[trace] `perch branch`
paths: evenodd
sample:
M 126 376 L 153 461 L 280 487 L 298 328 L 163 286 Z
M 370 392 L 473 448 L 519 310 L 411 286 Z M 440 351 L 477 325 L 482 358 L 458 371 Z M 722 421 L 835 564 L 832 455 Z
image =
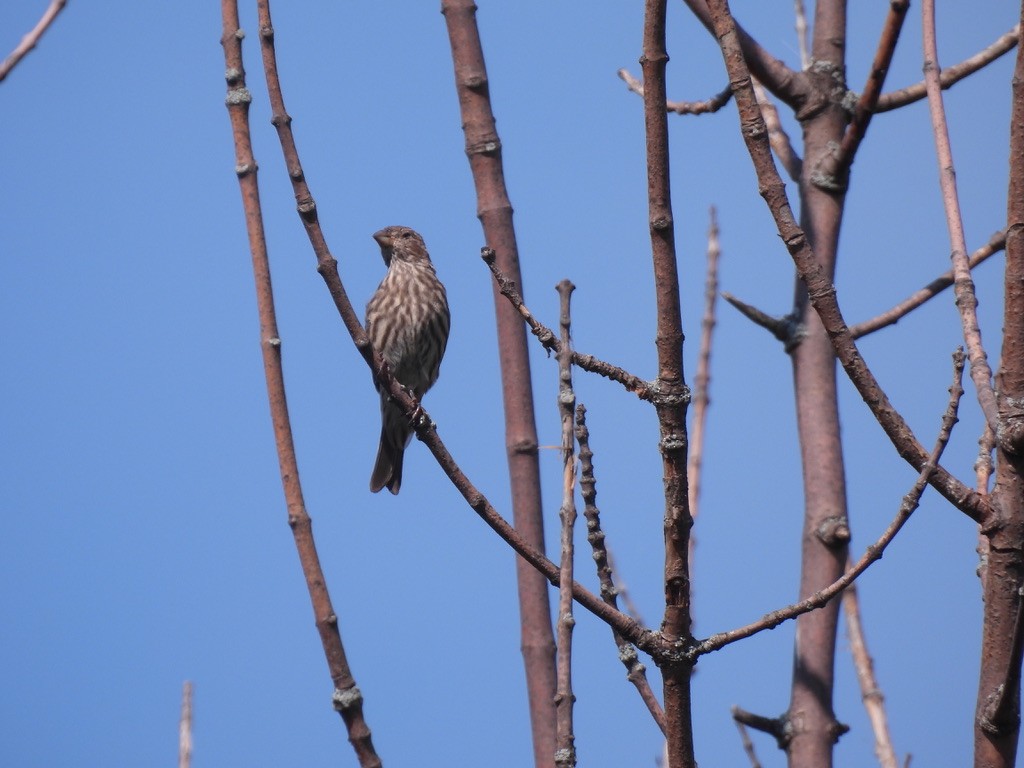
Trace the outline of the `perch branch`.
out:
M 682 115 L 697 115 L 718 112 L 731 98 L 731 88 L 727 85 L 722 91 L 703 101 L 685 102 L 666 101 L 666 112 Z M 625 68 L 618 70 L 617 74 L 626 84 L 628 89 L 641 97 L 643 96 L 643 85 L 641 81 L 631 75 Z

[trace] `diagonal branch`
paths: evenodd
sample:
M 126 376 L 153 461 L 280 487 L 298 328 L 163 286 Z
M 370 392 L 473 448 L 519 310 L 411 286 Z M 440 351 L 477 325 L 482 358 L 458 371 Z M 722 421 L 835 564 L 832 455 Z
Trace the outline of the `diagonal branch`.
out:
M 893 324 L 912 311 L 954 284 L 954 271 L 949 270 L 892 308 L 869 320 L 850 326 L 849 330 L 852 337 L 856 339 Z M 969 259 L 968 267 L 972 270 L 991 256 L 1004 249 L 1006 242 L 1006 231 L 1001 231 L 992 235 L 988 243 L 974 252 Z
M 227 104 L 236 152 L 236 169 L 241 191 L 250 246 L 260 324 L 260 338 L 268 396 L 288 517 L 334 689 L 333 701 L 347 728 L 349 738 L 362 768 L 375 768 L 380 766 L 362 710 L 362 695 L 351 672 L 312 533 L 312 524 L 304 503 L 287 404 L 281 357 L 281 341 L 278 332 L 257 179 L 257 166 L 253 156 L 248 117 L 251 96 L 246 86 L 241 47 L 244 34 L 239 25 L 237 0 L 222 0 L 223 34 L 221 41 L 224 48 L 227 85 Z M 269 29 L 269 7 L 260 0 L 261 27 Z
M 486 247 L 481 249 L 481 257 L 491 271 L 499 290 L 526 322 L 533 334 L 548 351 L 560 354 L 562 347 L 561 342 L 552 330 L 538 321 L 526 306 L 514 282 L 506 277 L 496 264 L 494 251 Z M 603 361 L 591 355 L 582 354 L 572 350 L 572 364 L 580 368 L 620 383 L 629 391 L 635 393 L 640 399 L 651 401 L 655 396 L 654 389 L 650 383 L 618 367 Z
M 66 6 L 67 0 L 53 0 L 50 4 L 34 28 L 26 34 L 12 52 L 0 64 L 0 83 L 4 80 L 18 63 L 37 45 L 42 36 L 49 28 L 58 15 Z
M 953 66 L 943 69 L 940 78 L 940 87 L 945 90 L 970 75 L 975 73 L 1011 50 L 1018 44 L 1020 28 L 1018 24 L 980 52 Z M 876 113 L 886 112 L 926 98 L 927 94 L 925 82 L 921 81 L 913 85 L 882 95 L 879 99 L 875 109 Z
M 587 538 L 590 543 L 600 585 L 600 593 L 603 600 L 614 608 L 618 609 L 618 596 L 622 595 L 628 611 L 630 605 L 624 587 L 615 585 L 610 554 L 605 543 L 605 535 L 601 527 L 600 512 L 596 504 L 597 495 L 592 452 L 589 442 L 589 430 L 586 423 L 586 408 L 581 403 L 576 410 L 576 438 L 579 445 L 581 495 L 584 503 L 584 516 L 587 522 Z M 619 652 L 619 658 L 626 668 L 628 680 L 634 685 L 658 726 L 664 734 L 666 727 L 662 708 L 651 688 L 646 675 L 646 668 L 639 660 L 635 649 L 612 628 L 613 638 Z
M 703 101 L 685 102 L 666 101 L 666 112 L 684 115 L 697 115 L 716 112 L 728 103 L 731 98 L 731 88 L 727 85 L 722 91 Z M 626 84 L 630 91 L 642 97 L 643 93 L 643 85 L 641 81 L 634 77 L 625 69 L 619 69 L 617 74 Z
M 867 83 L 855 106 L 837 153 L 826 155 L 826 164 L 832 166 L 821 170 L 836 180 L 844 189 L 848 182 L 849 171 L 861 142 L 865 136 L 883 87 L 909 6 L 909 0 L 892 0 L 872 64 Z
M 924 0 L 922 10 L 925 79 L 938 161 L 941 191 L 952 250 L 951 257 L 953 263 L 955 302 L 960 314 L 962 329 L 970 365 L 970 375 L 974 383 L 979 404 L 987 422 L 992 429 L 996 429 L 997 411 L 995 393 L 992 382 L 992 373 L 982 341 L 977 312 L 977 300 L 969 266 L 962 217 L 957 190 L 954 165 L 939 80 L 939 70 L 935 24 L 935 0 Z
M 956 422 L 960 399 L 963 395 L 962 380 L 964 357 L 962 349 L 958 349 L 953 356 L 953 382 L 949 390 L 950 396 L 935 445 L 911 490 L 904 496 L 897 515 L 877 540 L 866 548 L 865 552 L 858 562 L 833 583 L 802 601 L 767 614 L 757 621 L 737 629 L 713 635 L 695 644 L 689 653 L 694 657 L 718 650 L 727 645 L 767 629 L 771 629 L 786 621 L 825 605 L 839 594 L 873 563 L 881 558 L 886 548 L 918 506 L 930 474 L 935 471 Z
M 809 299 L 827 332 L 837 357 L 850 379 L 901 457 L 919 471 L 927 464 L 928 454 L 890 401 L 857 349 L 838 304 L 835 287 L 830 276 L 817 261 L 805 234 L 797 224 L 785 191 L 785 186 L 774 165 L 762 117 L 753 92 L 750 75 L 742 53 L 734 23 L 725 0 L 707 0 L 713 12 L 718 37 L 737 103 L 743 137 L 757 175 L 759 188 L 807 291 Z M 939 492 L 959 509 L 977 522 L 990 512 L 988 501 L 938 465 L 929 479 Z

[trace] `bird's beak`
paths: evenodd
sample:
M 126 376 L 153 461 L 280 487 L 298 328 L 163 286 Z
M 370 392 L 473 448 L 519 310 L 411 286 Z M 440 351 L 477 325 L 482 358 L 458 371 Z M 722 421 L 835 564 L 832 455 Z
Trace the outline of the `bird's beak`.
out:
M 393 242 L 392 238 L 387 234 L 385 230 L 382 230 L 375 233 L 373 237 L 382 248 L 389 248 L 392 246 Z

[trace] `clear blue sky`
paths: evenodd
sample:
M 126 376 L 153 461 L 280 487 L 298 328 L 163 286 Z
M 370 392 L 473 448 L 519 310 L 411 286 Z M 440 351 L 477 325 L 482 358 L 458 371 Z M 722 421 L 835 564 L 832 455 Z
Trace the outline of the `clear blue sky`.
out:
M 0 763 L 13 766 L 137 766 L 174 762 L 181 681 L 195 681 L 195 766 L 355 766 L 338 715 L 285 516 L 261 370 L 255 304 L 226 109 L 218 3 L 71 3 L 41 44 L 1 86 L 0 324 L 5 352 L 0 377 L 0 498 L 6 523 L 0 542 Z M 411 447 L 400 497 L 366 491 L 379 428 L 375 393 L 320 281 L 294 206 L 269 116 L 259 59 L 254 3 L 243 9 L 254 133 L 292 414 L 306 498 L 344 637 L 378 750 L 390 765 L 526 765 L 530 757 L 511 552 L 466 507 L 421 445 Z M 435 2 L 276 4 L 274 17 L 285 97 L 325 231 L 353 301 L 361 308 L 384 272 L 371 232 L 392 223 L 422 231 L 450 295 L 454 327 L 440 382 L 425 402 L 455 457 L 500 510 L 509 510 L 491 296 L 441 14 Z M 641 11 L 638 3 L 483 2 L 479 13 L 530 306 L 551 325 L 557 321 L 556 281 L 573 279 L 575 344 L 650 379 L 655 372 L 641 103 L 614 74 L 622 66 L 639 74 Z M 767 334 L 720 305 L 696 560 L 695 631 L 700 637 L 743 624 L 796 598 L 801 491 L 788 358 Z M 919 512 L 861 583 L 864 619 L 898 751 L 923 766 L 969 762 L 980 637 L 975 525 L 929 491 Z M 841 303 L 851 323 L 875 315 L 948 268 L 949 253 L 924 102 L 876 119 L 854 167 L 838 277 Z M 731 105 L 714 116 L 671 119 L 673 188 L 690 377 L 699 333 L 707 208 L 717 205 L 722 229 L 721 287 L 777 315 L 789 310 L 793 270 L 756 188 Z M 650 624 L 660 622 L 662 500 L 653 411 L 605 380 L 577 376 L 578 398 L 588 406 L 604 523 L 622 576 Z M 793 627 L 789 624 L 702 659 L 694 683 L 697 755 L 705 765 L 744 765 L 729 705 L 777 716 L 788 704 Z M 625 677 L 607 629 L 581 610 L 575 635 L 576 735 L 582 766 L 654 765 L 661 738 Z M 970 249 L 1004 225 L 1011 56 L 946 93 Z M 949 355 L 961 340 L 952 297 L 948 295 L 861 344 L 867 360 L 924 443 L 932 442 L 947 398 Z M 883 530 L 913 479 L 845 379 L 840 389 L 855 553 Z M 718 48 L 678 2 L 671 5 L 669 97 L 704 99 L 726 85 Z M 940 61 L 952 65 L 1013 25 L 1012 4 L 940 4 Z M 842 636 L 835 708 L 852 730 L 836 748 L 839 765 L 871 765 L 872 741 Z M 762 44 L 793 66 L 799 64 L 790 3 L 735 2 L 735 12 Z M 888 3 L 851 4 L 849 84 L 859 91 Z M 555 363 L 534 348 L 534 380 L 542 444 L 558 443 Z M 970 482 L 980 424 L 970 387 L 945 465 Z M 978 270 L 982 327 L 993 359 L 998 357 L 1001 257 Z M 919 7 L 913 6 L 888 84 L 894 88 L 921 79 Z M 37 21 L 45 1 L 0 4 L 0 55 Z M 553 551 L 561 460 L 554 450 L 541 452 L 549 547 Z M 769 738 L 754 736 L 765 766 L 785 764 Z M 582 550 L 576 572 L 593 585 L 589 556 Z

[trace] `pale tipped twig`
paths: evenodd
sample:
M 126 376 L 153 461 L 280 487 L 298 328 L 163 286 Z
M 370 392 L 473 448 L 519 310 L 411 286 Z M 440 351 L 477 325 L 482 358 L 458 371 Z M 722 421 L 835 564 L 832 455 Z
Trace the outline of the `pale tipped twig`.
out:
M 713 205 L 709 211 L 709 222 L 706 275 L 704 299 L 704 310 L 701 325 L 701 337 L 691 402 L 693 413 L 689 435 L 687 474 L 690 515 L 695 521 L 699 512 L 700 489 L 707 410 L 709 405 L 710 363 L 713 333 L 716 322 L 715 308 L 718 291 L 718 262 L 721 253 L 716 209 Z M 696 538 L 691 532 L 689 544 L 689 562 L 692 583 L 693 560 Z
M 587 522 L 587 538 L 590 543 L 600 585 L 600 595 L 605 602 L 618 610 L 618 597 L 622 596 L 628 612 L 639 622 L 644 623 L 629 599 L 628 592 L 615 584 L 614 568 L 601 525 L 599 508 L 596 503 L 597 494 L 592 452 L 589 441 L 589 430 L 586 423 L 586 408 L 581 402 L 576 409 L 576 437 L 579 447 L 581 495 L 584 503 L 584 516 Z M 665 732 L 664 712 L 649 684 L 644 664 L 640 662 L 635 648 L 612 627 L 613 638 L 618 650 L 619 658 L 626 668 L 628 680 L 634 685 L 658 726 Z
M 940 88 L 946 89 L 968 76 L 976 72 L 1014 48 L 1018 44 L 1019 24 L 1001 36 L 983 50 L 959 63 L 943 70 L 940 76 Z M 876 113 L 892 110 L 925 98 L 927 94 L 924 81 L 880 96 L 875 108 Z
M 856 584 L 852 584 L 843 592 L 842 603 L 851 653 L 864 705 L 871 725 L 875 740 L 875 752 L 880 764 L 881 768 L 900 768 L 893 747 L 884 702 L 884 697 L 876 678 L 871 657 L 868 651 L 862 624 Z M 853 564 L 847 561 L 847 569 Z
M 784 750 L 788 744 L 791 736 L 791 728 L 788 715 L 772 718 L 750 712 L 738 706 L 732 706 L 731 711 L 733 718 L 736 723 L 773 736 L 776 740 L 779 748 Z M 752 746 L 747 756 L 751 756 Z M 756 761 L 756 755 L 751 758 Z
M 15 48 L 0 64 L 0 83 L 4 80 L 13 69 L 37 44 L 42 36 L 49 28 L 58 15 L 66 6 L 67 0 L 52 0 L 37 24 L 30 32 L 26 34 Z
M 492 249 L 486 247 L 481 249 L 481 257 L 491 271 L 500 291 L 523 318 L 533 334 L 547 350 L 558 353 L 561 345 L 559 339 L 552 330 L 538 321 L 525 305 L 516 285 L 503 274 L 495 263 L 495 255 Z M 650 383 L 622 369 L 591 356 L 572 351 L 572 365 L 621 383 L 626 389 L 644 400 L 652 400 L 655 396 Z
M 955 170 L 940 85 L 935 20 L 935 0 L 922 0 L 922 28 L 924 52 L 924 73 L 939 170 L 939 178 L 950 241 L 954 278 L 954 287 L 970 369 L 970 376 L 974 384 L 978 401 L 987 422 L 994 429 L 998 418 L 995 393 L 992 384 L 992 373 L 982 341 L 977 312 L 977 300 L 969 266 L 962 217 L 955 176 Z
M 193 685 L 189 680 L 183 683 L 181 710 L 179 725 L 179 745 L 178 768 L 190 768 L 192 753 L 192 709 Z
M 810 64 L 809 43 L 808 26 L 804 4 L 802 0 L 794 0 L 795 29 L 797 36 L 801 65 L 801 70 L 807 70 Z
M 744 723 L 734 717 L 734 721 L 740 736 L 742 747 L 750 762 L 751 768 L 761 768 L 761 765 L 757 757 L 755 749 L 753 744 L 749 737 L 746 726 Z M 736 710 L 734 706 L 733 710 L 734 714 Z M 798 4 L 801 0 L 797 0 Z
M 572 637 L 575 620 L 573 614 L 573 562 L 574 558 L 573 535 L 576 518 L 575 493 L 576 464 L 574 430 L 575 395 L 572 384 L 571 327 L 571 295 L 575 287 L 567 278 L 556 285 L 560 300 L 560 334 L 561 348 L 558 355 L 559 375 L 558 405 L 561 418 L 563 473 L 563 492 L 560 516 L 561 520 L 559 594 L 558 615 L 556 624 L 557 648 L 555 708 L 556 725 L 555 762 L 556 768 L 573 768 L 576 764 L 573 723 L 573 707 L 575 699 L 572 687 Z
M 732 95 L 730 86 L 726 85 L 723 90 L 709 98 L 701 101 L 679 102 L 666 100 L 666 112 L 682 115 L 697 115 L 717 112 L 728 103 Z M 628 89 L 641 97 L 643 96 L 643 83 L 624 68 L 618 70 L 617 74 L 626 84 Z
M 885 312 L 869 320 L 850 326 L 849 330 L 852 337 L 856 339 L 893 324 L 918 307 L 953 285 L 954 281 L 953 271 L 949 270 L 904 300 Z M 1006 241 L 1006 231 L 1001 231 L 992 235 L 988 243 L 975 251 L 970 257 L 968 267 L 972 270 L 991 256 L 1004 249 Z
M 718 650 L 727 645 L 767 629 L 774 628 L 783 622 L 825 605 L 839 594 L 873 563 L 882 557 L 886 548 L 916 509 L 931 473 L 935 470 L 956 421 L 960 399 L 963 393 L 962 378 L 964 363 L 963 349 L 958 349 L 953 356 L 953 383 L 949 389 L 950 396 L 935 445 L 912 488 L 903 498 L 897 515 L 877 540 L 867 548 L 856 564 L 830 585 L 799 602 L 767 614 L 757 621 L 737 629 L 717 634 L 694 644 L 689 653 L 694 657 Z

